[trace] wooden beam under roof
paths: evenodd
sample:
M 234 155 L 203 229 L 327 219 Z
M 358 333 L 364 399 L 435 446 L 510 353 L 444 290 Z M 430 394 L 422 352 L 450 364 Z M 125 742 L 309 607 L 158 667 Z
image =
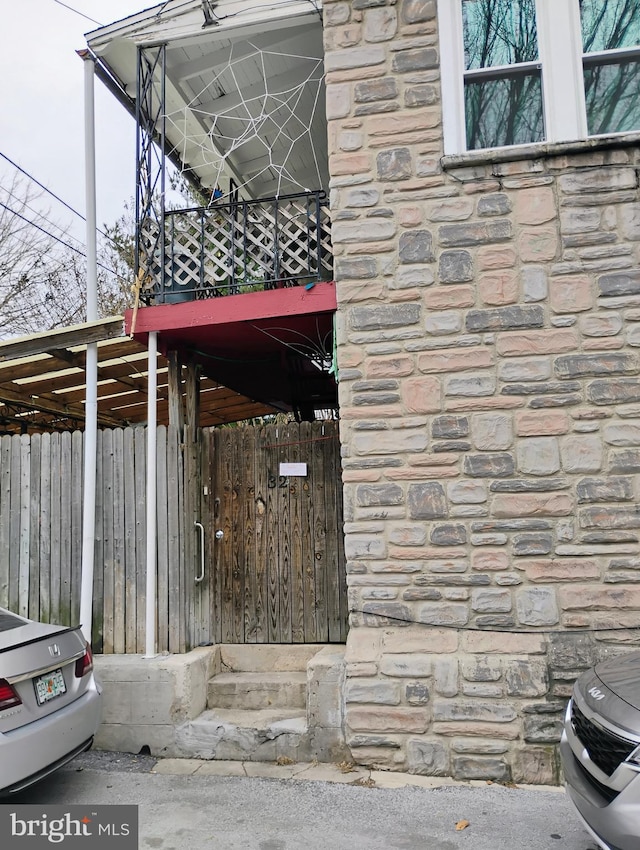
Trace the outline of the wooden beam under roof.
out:
M 124 317 L 118 316 L 51 331 L 36 334 L 5 341 L 0 344 L 0 362 L 46 353 L 79 345 L 83 345 L 117 337 L 122 337 Z

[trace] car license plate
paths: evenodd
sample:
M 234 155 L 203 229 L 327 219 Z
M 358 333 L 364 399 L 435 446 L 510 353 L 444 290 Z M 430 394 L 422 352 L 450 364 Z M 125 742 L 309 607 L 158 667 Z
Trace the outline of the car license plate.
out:
M 38 704 L 41 705 L 66 692 L 66 686 L 61 668 L 50 672 L 39 677 L 34 680 L 35 690 Z

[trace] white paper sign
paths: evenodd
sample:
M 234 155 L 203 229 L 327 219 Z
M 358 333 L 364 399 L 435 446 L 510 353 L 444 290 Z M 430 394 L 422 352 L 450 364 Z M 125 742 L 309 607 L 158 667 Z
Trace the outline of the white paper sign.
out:
M 307 477 L 307 463 L 286 463 L 282 462 L 279 466 L 279 475 L 285 477 Z

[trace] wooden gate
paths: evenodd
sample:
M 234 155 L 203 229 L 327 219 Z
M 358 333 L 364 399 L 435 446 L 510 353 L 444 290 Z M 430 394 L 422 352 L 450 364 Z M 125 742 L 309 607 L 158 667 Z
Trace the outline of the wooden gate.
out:
M 347 630 L 347 606 L 338 425 L 337 421 L 238 428 L 205 429 L 202 434 L 202 519 L 205 530 L 205 578 L 199 585 L 199 605 L 202 627 L 200 642 L 231 643 L 292 643 L 345 642 Z M 281 463 L 301 465 L 283 468 Z

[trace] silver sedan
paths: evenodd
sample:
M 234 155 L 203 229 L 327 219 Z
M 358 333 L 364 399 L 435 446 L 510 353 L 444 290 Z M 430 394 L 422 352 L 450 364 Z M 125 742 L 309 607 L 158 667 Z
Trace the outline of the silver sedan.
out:
M 0 607 L 0 796 L 19 791 L 46 776 L 91 746 L 101 715 L 101 689 L 94 676 L 91 650 L 78 627 L 71 628 L 32 621 Z

